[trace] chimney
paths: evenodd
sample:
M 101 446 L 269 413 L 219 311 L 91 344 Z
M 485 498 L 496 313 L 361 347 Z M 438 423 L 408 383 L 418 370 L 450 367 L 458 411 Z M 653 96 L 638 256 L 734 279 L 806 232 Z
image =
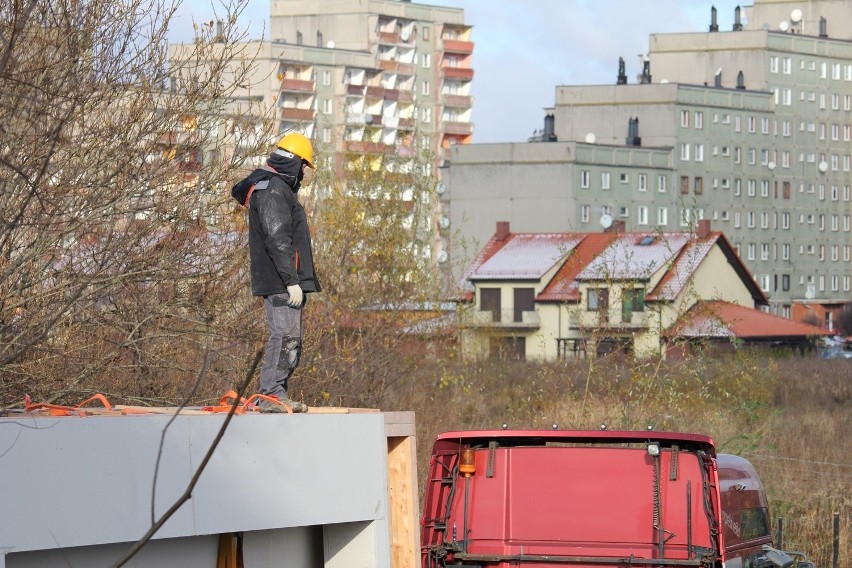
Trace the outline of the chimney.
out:
M 742 31 L 743 27 L 741 21 L 741 9 L 738 5 L 735 9 L 735 21 L 733 25 L 733 31 Z
M 826 18 L 821 16 L 819 22 L 819 38 L 828 38 L 827 29 L 827 22 Z
M 641 146 L 641 139 L 638 128 L 639 126 L 639 121 L 638 117 L 630 117 L 628 123 L 628 134 L 626 140 L 626 146 Z
M 555 116 L 552 114 L 546 114 L 544 121 L 544 129 L 542 135 L 542 142 L 554 142 L 558 140 L 555 134 Z
M 643 62 L 643 71 L 641 77 L 641 84 L 650 84 L 652 79 L 650 71 L 650 60 L 646 57 Z
M 710 235 L 711 231 L 711 221 L 708 219 L 702 219 L 698 221 L 696 231 L 696 236 L 699 238 L 706 238 Z
M 743 90 L 746 88 L 744 82 L 744 75 L 741 69 L 738 73 L 737 78 L 736 88 L 739 89 Z
M 497 241 L 504 241 L 508 236 L 510 232 L 510 223 L 507 221 L 498 221 L 496 224 L 496 230 L 495 237 Z
M 627 78 L 625 70 L 625 62 L 623 58 L 619 57 L 618 65 L 618 69 L 617 84 L 622 85 L 627 84 Z
M 719 68 L 714 77 L 714 85 L 717 89 L 722 87 L 722 68 Z
M 624 220 L 614 220 L 610 226 L 605 228 L 604 231 L 606 233 L 624 233 L 626 228 L 626 224 Z
M 715 6 L 711 6 L 711 23 L 709 29 L 710 32 L 718 32 L 719 28 L 717 22 L 717 10 Z

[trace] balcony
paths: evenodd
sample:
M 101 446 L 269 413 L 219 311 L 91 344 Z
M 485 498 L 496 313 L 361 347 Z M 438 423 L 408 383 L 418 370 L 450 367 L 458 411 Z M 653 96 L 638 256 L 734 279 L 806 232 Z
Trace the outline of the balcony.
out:
M 311 109 L 288 108 L 286 107 L 281 109 L 281 117 L 283 120 L 300 121 L 314 121 L 314 111 Z
M 281 82 L 281 86 L 280 90 L 283 92 L 290 92 L 313 93 L 315 90 L 315 81 L 292 79 L 284 78 Z
M 443 44 L 444 53 L 449 53 L 464 54 L 468 55 L 473 53 L 474 47 L 474 43 L 469 41 L 444 39 Z
M 469 96 L 459 95 L 446 94 L 442 96 L 442 101 L 445 106 L 463 108 L 469 108 L 473 106 L 473 97 Z
M 378 32 L 378 43 L 383 44 L 394 45 L 400 43 L 400 34 L 395 32 Z
M 410 118 L 399 118 L 398 124 L 398 128 L 404 130 L 413 130 L 415 125 L 414 119 Z
M 368 86 L 366 90 L 366 97 L 373 99 L 383 99 L 385 95 L 385 88 L 381 87 L 372 86 Z
M 442 68 L 445 79 L 453 79 L 467 81 L 473 80 L 474 70 L 471 68 L 465 68 L 444 66 Z
M 379 68 L 385 71 L 397 72 L 400 64 L 396 61 L 392 60 L 387 60 L 383 59 L 379 61 Z
M 356 85 L 350 84 L 346 86 L 346 96 L 364 96 L 366 91 L 366 85 Z
M 540 317 L 537 311 L 525 311 L 517 312 L 513 309 L 495 310 L 480 310 L 473 308 L 468 309 L 462 309 L 459 313 L 459 321 L 463 326 L 481 328 L 521 329 L 530 330 L 537 329 L 541 327 Z
M 412 92 L 409 90 L 398 90 L 398 96 L 397 101 L 403 103 L 408 103 L 412 102 L 414 98 Z
M 399 90 L 395 89 L 385 88 L 385 99 L 391 101 L 397 101 L 399 98 Z
M 445 134 L 459 135 L 464 136 L 469 136 L 473 134 L 473 124 L 469 122 L 455 122 L 447 121 L 442 124 L 443 128 L 442 129 Z

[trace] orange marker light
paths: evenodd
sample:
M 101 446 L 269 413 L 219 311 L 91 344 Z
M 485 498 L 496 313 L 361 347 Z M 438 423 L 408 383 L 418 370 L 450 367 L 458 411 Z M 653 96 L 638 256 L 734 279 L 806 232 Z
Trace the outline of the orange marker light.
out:
M 465 448 L 461 450 L 461 455 L 459 467 L 459 472 L 466 477 L 470 477 L 474 474 L 476 469 L 475 464 L 475 457 L 474 450 L 470 448 Z

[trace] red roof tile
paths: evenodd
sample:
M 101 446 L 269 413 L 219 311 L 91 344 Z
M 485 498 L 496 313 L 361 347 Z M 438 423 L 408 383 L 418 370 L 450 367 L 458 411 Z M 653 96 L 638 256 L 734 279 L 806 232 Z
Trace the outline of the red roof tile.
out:
M 683 337 L 734 337 L 742 339 L 793 337 L 804 337 L 832 334 L 828 330 L 808 324 L 794 321 L 757 310 L 728 302 L 715 300 L 698 302 L 686 313 L 667 335 Z

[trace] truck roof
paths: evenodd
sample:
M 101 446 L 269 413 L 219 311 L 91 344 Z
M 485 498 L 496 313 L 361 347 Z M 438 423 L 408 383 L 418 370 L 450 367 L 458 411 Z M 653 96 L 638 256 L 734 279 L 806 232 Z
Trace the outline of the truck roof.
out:
M 450 443 L 461 443 L 469 445 L 486 444 L 490 441 L 496 441 L 505 446 L 530 445 L 543 445 L 549 443 L 611 444 L 659 442 L 664 447 L 678 445 L 682 448 L 693 447 L 702 450 L 711 456 L 716 457 L 715 444 L 711 437 L 699 434 L 645 430 L 518 430 L 491 430 L 448 431 L 438 435 L 435 444 L 435 451 Z

